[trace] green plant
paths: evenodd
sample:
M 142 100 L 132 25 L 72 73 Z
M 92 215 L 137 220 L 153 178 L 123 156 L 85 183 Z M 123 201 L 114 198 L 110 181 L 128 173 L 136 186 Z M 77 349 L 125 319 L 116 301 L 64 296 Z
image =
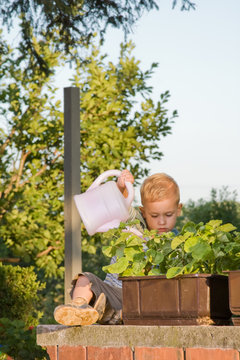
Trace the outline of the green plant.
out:
M 44 287 L 44 284 L 40 284 L 32 267 L 28 268 L 24 268 L 19 266 L 3 265 L 0 262 L 0 318 L 7 318 L 10 320 L 23 320 L 26 326 L 36 326 L 38 323 L 42 313 L 36 310 L 36 307 L 39 299 L 38 294 Z
M 5 354 L 17 360 L 27 360 L 49 359 L 46 351 L 39 346 L 36 345 L 36 335 L 35 326 L 38 325 L 42 313 L 36 309 L 39 301 L 39 292 L 41 292 L 45 286 L 45 284 L 38 281 L 35 273 L 32 267 L 26 268 L 18 266 L 6 265 L 0 264 L 0 346 L 1 355 L 0 359 L 5 359 Z
M 156 230 L 145 230 L 142 237 L 133 234 L 129 229 L 133 224 L 122 223 L 118 229 L 112 229 L 103 235 L 110 240 L 110 245 L 103 247 L 103 253 L 109 257 L 116 256 L 116 263 L 103 267 L 103 270 L 110 273 L 116 273 L 123 276 L 165 275 L 170 278 L 183 274 L 198 273 L 222 274 L 224 271 L 238 269 L 240 266 L 240 233 L 233 230 L 237 229 L 231 224 L 222 224 L 222 220 L 212 220 L 205 224 L 203 223 L 196 224 L 189 221 L 182 229 L 178 236 L 171 232 L 162 234 L 158 234 Z
M 16 320 L 12 321 L 6 318 L 0 318 L 0 332 L 1 346 L 0 348 L 1 352 L 0 359 L 6 359 L 5 354 L 15 359 L 13 360 L 45 360 L 50 359 L 48 354 L 46 350 L 36 344 L 36 329 L 33 327 L 26 327 L 26 324 L 21 320 Z

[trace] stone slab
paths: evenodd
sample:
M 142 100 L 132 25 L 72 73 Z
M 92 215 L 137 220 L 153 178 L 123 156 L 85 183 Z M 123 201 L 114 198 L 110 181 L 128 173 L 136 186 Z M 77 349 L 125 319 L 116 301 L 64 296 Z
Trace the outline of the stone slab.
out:
M 119 325 L 115 326 L 105 325 L 77 326 L 69 327 L 61 325 L 39 325 L 37 328 L 37 344 L 41 346 L 57 345 L 80 346 L 95 346 L 99 347 L 103 346 L 118 347 L 126 346 L 133 347 L 137 346 L 160 347 L 192 348 L 196 347 L 209 348 L 216 348 L 235 349 L 240 351 L 240 327 L 236 326 L 151 326 Z

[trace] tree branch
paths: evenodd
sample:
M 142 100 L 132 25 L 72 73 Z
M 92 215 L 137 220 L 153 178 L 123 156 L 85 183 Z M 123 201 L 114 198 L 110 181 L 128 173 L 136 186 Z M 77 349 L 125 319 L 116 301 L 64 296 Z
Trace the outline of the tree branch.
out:
M 0 149 L 0 154 L 3 154 L 5 150 L 5 149 L 9 143 L 12 137 L 16 130 L 17 129 L 12 128 L 11 132 L 6 139 L 6 140 L 3 144 Z
M 42 174 L 46 170 L 47 166 L 47 164 L 44 164 L 40 170 L 33 176 L 31 177 L 32 179 Z M 58 158 L 61 154 L 62 153 L 58 153 L 57 155 L 57 149 L 54 153 L 55 156 L 56 154 L 56 157 L 49 163 L 54 164 Z M 24 181 L 20 184 L 20 187 L 22 187 L 26 184 L 29 183 L 30 179 L 28 179 Z
M 21 179 L 24 167 L 24 165 L 28 156 L 31 152 L 29 151 L 25 153 L 24 149 L 22 152 L 22 156 L 21 157 L 19 169 L 18 168 L 18 173 L 16 179 L 16 188 L 18 188 L 20 183 L 20 179 Z
M 52 250 L 60 249 L 60 247 L 49 246 L 48 248 L 41 252 L 36 255 L 37 258 L 39 258 L 50 253 Z
M 1 262 L 16 263 L 20 261 L 20 258 L 0 258 L 0 262 Z
M 20 180 L 23 170 L 24 164 L 28 155 L 30 154 L 30 151 L 26 153 L 25 154 L 23 150 L 20 162 L 20 165 L 17 174 L 14 174 L 11 179 L 10 182 L 5 190 L 3 191 L 4 195 L 8 195 L 12 189 L 13 187 L 14 182 L 16 181 L 16 186 L 18 189 Z

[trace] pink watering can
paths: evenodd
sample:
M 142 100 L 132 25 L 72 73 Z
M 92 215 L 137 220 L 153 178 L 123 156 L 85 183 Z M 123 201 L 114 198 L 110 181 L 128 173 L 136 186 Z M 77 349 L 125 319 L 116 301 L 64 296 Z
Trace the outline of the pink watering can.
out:
M 114 181 L 108 181 L 103 184 L 101 183 L 110 176 L 115 176 L 119 177 L 122 172 L 118 170 L 108 170 L 100 175 L 84 193 L 74 196 L 74 200 L 81 218 L 89 235 L 92 235 L 98 232 L 105 232 L 112 228 L 117 228 L 122 220 L 122 222 L 127 220 L 129 216 L 129 212 L 128 211 L 134 198 L 134 190 L 133 185 L 129 182 L 125 183 L 128 193 L 128 197 L 125 198 Z

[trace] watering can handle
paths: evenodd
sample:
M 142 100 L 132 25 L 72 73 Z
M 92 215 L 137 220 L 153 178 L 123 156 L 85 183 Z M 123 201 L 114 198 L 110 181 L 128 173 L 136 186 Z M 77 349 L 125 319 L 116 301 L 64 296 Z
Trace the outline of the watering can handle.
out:
M 119 177 L 121 175 L 121 171 L 119 170 L 107 170 L 98 177 L 87 190 L 87 191 L 92 190 L 97 187 L 105 180 L 109 177 L 111 176 L 115 176 Z M 134 198 L 134 190 L 133 185 L 129 182 L 125 182 L 126 187 L 128 192 L 128 197 L 125 199 L 127 207 L 129 208 Z

